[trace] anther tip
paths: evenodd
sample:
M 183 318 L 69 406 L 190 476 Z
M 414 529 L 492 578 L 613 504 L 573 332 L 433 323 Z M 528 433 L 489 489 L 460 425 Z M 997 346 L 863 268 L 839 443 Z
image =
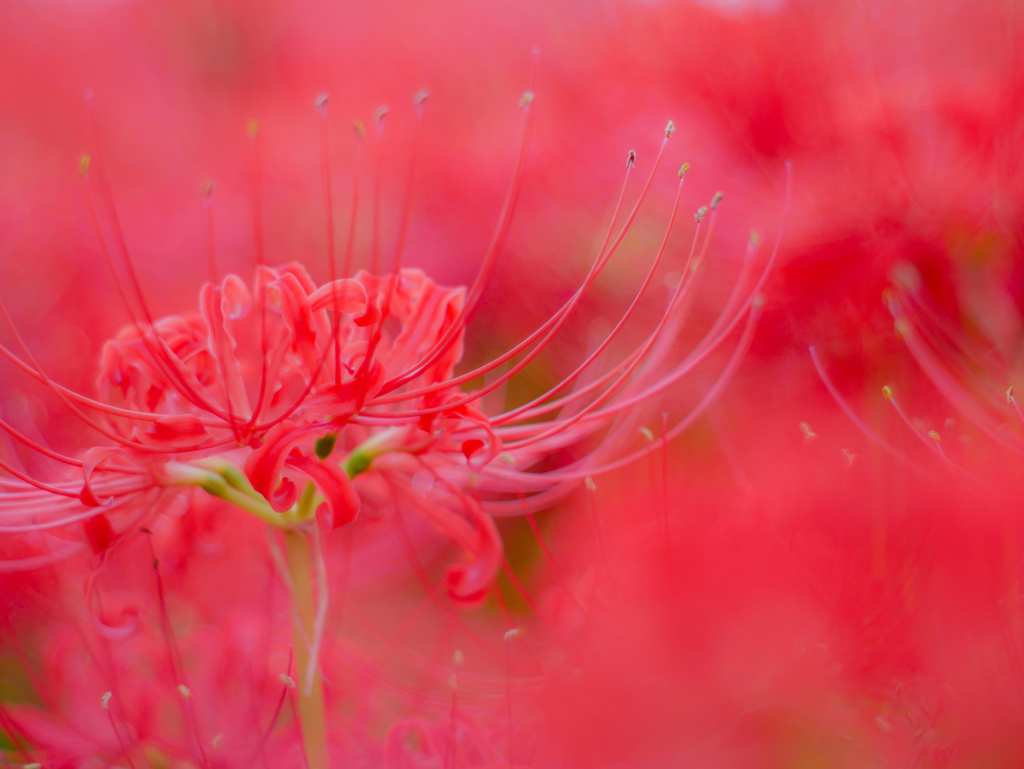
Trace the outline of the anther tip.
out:
M 216 184 L 214 180 L 209 179 L 202 182 L 202 193 L 204 197 L 207 201 L 212 197 L 215 190 Z
M 697 210 L 694 216 L 695 222 L 699 224 L 703 219 L 707 213 L 708 209 L 704 205 Z
M 684 163 L 678 171 L 678 178 L 682 179 L 687 171 L 691 168 L 689 163 Z
M 357 140 L 362 141 L 365 136 L 365 127 L 362 121 L 356 120 L 353 124 L 353 130 L 356 136 Z
M 665 138 L 669 138 L 676 132 L 676 127 L 673 121 L 669 120 L 666 126 L 665 131 Z
M 413 104 L 415 108 L 422 109 L 423 105 L 430 95 L 429 89 L 422 89 L 416 93 L 413 98 Z
M 315 104 L 316 108 L 322 115 L 326 114 L 330 99 L 330 95 L 327 93 L 323 93 L 316 97 Z
M 893 392 L 891 388 L 887 385 L 882 387 L 882 393 L 887 400 L 891 400 L 893 396 Z
M 627 168 L 631 168 L 635 165 L 636 159 L 636 154 L 635 150 L 629 150 L 627 157 Z
M 531 91 L 526 91 L 522 96 L 520 100 L 519 105 L 521 108 L 525 108 L 532 104 L 535 97 L 535 94 Z
M 87 154 L 83 154 L 79 160 L 79 171 L 81 175 L 85 176 L 88 172 L 90 165 L 91 161 L 91 157 Z
M 891 277 L 894 283 L 898 286 L 903 288 L 911 293 L 915 293 L 921 290 L 923 286 L 923 280 L 919 271 L 914 265 L 908 262 L 899 262 L 892 270 Z
M 518 628 L 512 628 L 505 632 L 504 636 L 504 640 L 507 642 L 519 636 L 522 631 Z
M 1008 404 L 1012 404 L 1014 401 L 1014 393 L 1015 389 L 1012 385 L 1007 388 L 1006 393 L 1006 399 Z
M 104 710 L 109 709 L 109 702 L 112 696 L 112 691 L 107 691 L 102 695 L 101 700 L 101 705 Z
M 712 210 L 716 209 L 719 205 L 724 197 L 724 193 L 725 192 L 721 191 L 716 192 L 711 201 L 710 206 Z
M 390 108 L 386 105 L 382 105 L 374 112 L 373 119 L 375 123 L 379 128 L 390 112 Z
M 253 119 L 248 122 L 246 126 L 246 130 L 250 138 L 254 139 L 258 137 L 260 128 L 258 120 Z
M 584 480 L 585 486 L 587 490 L 593 492 L 597 490 L 597 486 L 594 480 L 591 476 L 586 476 Z

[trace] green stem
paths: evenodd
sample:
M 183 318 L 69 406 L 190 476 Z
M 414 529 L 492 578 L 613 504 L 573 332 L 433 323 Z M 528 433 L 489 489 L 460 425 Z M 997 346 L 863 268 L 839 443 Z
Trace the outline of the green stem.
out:
M 294 639 L 299 703 L 298 707 L 301 731 L 309 769 L 328 769 L 328 757 L 322 679 L 318 665 L 315 669 L 311 686 L 307 695 L 306 682 L 314 631 L 316 610 L 313 592 L 312 569 L 312 559 L 309 534 L 299 529 L 289 529 L 284 532 L 289 572 L 296 612 L 294 623 Z
M 213 470 L 187 463 L 169 462 L 165 467 L 169 474 L 168 485 L 193 486 L 201 488 L 212 496 L 222 499 L 277 528 L 289 528 L 296 523 L 295 517 L 289 513 L 279 513 L 272 509 L 263 497 L 256 493 L 240 473 L 241 481 L 232 474 L 223 469 Z

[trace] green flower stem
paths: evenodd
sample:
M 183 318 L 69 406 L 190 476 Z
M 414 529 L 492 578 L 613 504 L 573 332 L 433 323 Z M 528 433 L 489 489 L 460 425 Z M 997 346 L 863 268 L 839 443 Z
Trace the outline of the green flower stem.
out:
M 193 486 L 201 488 L 212 496 L 222 499 L 273 526 L 288 529 L 295 525 L 295 516 L 289 513 L 279 513 L 272 508 L 263 497 L 254 491 L 250 493 L 242 490 L 231 484 L 223 474 L 185 463 L 171 462 L 165 468 L 169 476 L 168 485 Z
M 170 462 L 165 466 L 167 484 L 198 487 L 273 526 L 283 530 L 288 568 L 294 606 L 294 637 L 299 721 L 309 769 L 329 769 L 322 675 L 315 660 L 311 687 L 306 687 L 316 624 L 316 604 L 314 595 L 311 538 L 307 524 L 314 520 L 316 508 L 324 500 L 313 483 L 307 483 L 299 500 L 292 509 L 282 513 L 275 511 L 263 496 L 255 490 L 243 472 L 230 462 L 217 458 L 207 458 L 191 463 Z M 374 458 L 390 449 L 389 444 L 399 433 L 393 428 L 384 431 L 358 447 L 349 456 L 344 465 L 347 474 L 353 478 L 368 469 Z
M 294 624 L 295 652 L 298 689 L 298 709 L 303 742 L 308 762 L 309 769 L 328 769 L 328 757 L 322 677 L 318 666 L 315 670 L 311 686 L 307 694 L 305 685 L 314 631 L 316 610 L 313 592 L 311 547 L 309 534 L 301 529 L 293 528 L 284 531 L 288 568 L 296 610 Z
M 399 449 L 391 444 L 402 436 L 402 428 L 392 427 L 381 431 L 355 448 L 349 455 L 343 466 L 350 479 L 354 478 L 369 469 L 374 459 L 382 454 Z

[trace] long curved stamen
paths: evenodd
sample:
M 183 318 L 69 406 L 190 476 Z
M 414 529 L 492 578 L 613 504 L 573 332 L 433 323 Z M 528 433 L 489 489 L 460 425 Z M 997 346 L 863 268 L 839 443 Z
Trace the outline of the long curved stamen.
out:
M 617 387 L 629 377 L 653 345 L 678 303 L 678 298 L 684 293 L 683 285 L 695 283 L 695 277 L 691 273 L 689 281 L 682 279 L 668 310 L 664 315 L 658 325 L 638 351 L 633 362 L 622 370 L 616 379 L 603 394 L 567 420 L 557 422 L 549 429 L 519 443 L 517 447 L 523 447 L 540 441 L 577 423 L 611 396 Z M 632 313 L 650 284 L 666 250 L 677 214 L 683 186 L 683 173 L 680 172 L 679 183 L 667 227 L 660 246 L 656 254 L 651 267 L 636 297 L 612 333 L 617 332 Z M 682 274 L 686 276 L 689 272 L 688 263 Z
M 663 156 L 669 138 L 671 134 L 667 131 L 651 172 L 637 201 L 611 246 L 603 254 L 599 253 L 583 283 L 566 303 L 547 321 L 524 340 L 498 357 L 474 370 L 438 383 L 398 394 L 378 396 L 373 400 L 372 405 L 392 403 L 426 395 L 470 381 L 490 371 L 514 357 L 532 344 L 538 345 L 527 356 L 495 381 L 487 385 L 489 392 L 513 377 L 534 359 L 563 325 L 569 314 L 575 307 L 601 270 L 615 252 L 631 227 L 650 188 Z
M 86 158 L 82 160 L 81 169 L 87 192 L 91 220 L 105 260 L 111 271 L 123 301 L 142 342 L 150 351 L 159 367 L 166 365 L 171 373 L 170 379 L 176 380 L 175 386 L 201 408 L 217 416 L 230 419 L 230 415 L 219 409 L 202 396 L 187 380 L 178 360 L 167 348 L 166 342 L 156 329 L 155 323 L 146 301 L 123 235 L 110 187 L 103 172 L 102 163 L 98 164 L 96 178 L 110 214 L 110 221 L 123 262 L 138 303 L 152 335 L 152 340 L 144 331 L 129 302 L 128 295 L 121 283 L 103 237 L 91 184 L 91 162 Z M 99 135 L 94 112 L 89 111 L 99 159 Z
M 860 431 L 874 443 L 899 461 L 921 472 L 924 470 L 918 467 L 902 453 L 895 449 L 880 437 L 865 423 L 860 419 L 841 395 L 832 380 L 828 377 L 815 346 L 810 346 L 808 350 L 816 372 L 829 393 L 846 416 Z
M 317 99 L 316 106 L 320 116 L 321 138 L 321 159 L 323 182 L 325 221 L 325 229 L 330 279 L 332 283 L 337 282 L 337 268 L 335 248 L 335 237 L 330 154 L 329 129 L 330 125 L 328 116 L 329 94 L 323 94 Z M 333 324 L 334 328 L 333 341 L 335 361 L 334 377 L 335 383 L 340 383 L 340 342 L 338 331 L 341 319 L 336 295 L 333 302 L 334 309 Z
M 360 194 L 360 184 L 365 138 L 365 130 L 362 123 L 358 121 L 352 126 L 356 141 L 356 155 L 354 163 L 352 194 L 352 202 L 351 206 L 345 256 L 342 277 L 346 279 L 352 276 L 352 265 L 356 236 L 356 228 L 358 217 Z
M 779 229 L 774 246 L 758 279 L 749 292 L 746 299 L 740 307 L 727 321 L 715 323 L 706 338 L 710 337 L 712 332 L 718 331 L 717 340 L 709 343 L 712 348 L 729 335 L 752 309 L 758 309 L 758 304 L 762 301 L 761 292 L 768 278 L 772 273 L 779 254 L 785 230 L 792 190 L 791 164 L 787 160 L 786 167 L 787 174 L 784 207 Z M 643 400 L 660 394 L 673 384 L 695 365 L 696 361 L 688 361 L 679 365 L 671 372 L 660 380 L 641 391 L 630 399 L 633 405 Z M 709 354 L 712 349 L 704 349 L 700 361 Z M 720 314 L 718 319 L 722 321 L 724 314 Z
M 424 91 L 414 97 L 416 117 L 411 157 L 400 216 L 400 220 L 391 273 L 384 304 L 381 310 L 381 316 L 375 325 L 368 349 L 356 379 L 365 382 L 367 372 L 383 333 L 384 325 L 390 316 L 392 300 L 401 267 L 411 211 L 414 178 L 420 150 L 424 109 L 423 106 L 428 94 Z M 360 395 L 358 407 L 362 406 L 366 393 L 365 388 Z
M 212 180 L 206 183 L 203 192 L 203 204 L 206 215 L 209 282 L 213 284 L 218 283 L 218 269 L 216 245 L 213 199 L 215 184 Z
M 928 449 L 937 453 L 945 459 L 945 455 L 934 436 L 938 435 L 932 431 L 925 433 L 920 430 L 896 401 L 894 394 L 890 387 L 886 386 L 882 388 L 884 398 L 888 401 L 902 421 L 907 427 Z
M 958 367 L 958 372 L 950 372 L 946 365 L 950 362 L 959 362 L 960 354 L 943 355 L 937 346 L 937 341 L 916 332 L 918 318 L 897 299 L 889 299 L 889 309 L 895 320 L 897 331 L 913 357 L 928 375 L 946 399 L 981 430 L 999 444 L 1020 455 L 1024 455 L 1024 448 L 1019 440 L 1008 435 L 1002 430 L 999 422 L 976 401 L 955 374 L 959 373 L 962 380 L 966 379 L 991 400 L 999 397 L 992 383 L 999 375 L 979 366 L 990 378 L 987 382 L 963 362 Z
M 560 407 L 536 409 L 578 379 L 600 356 L 608 347 L 625 325 L 631 314 L 632 309 L 637 305 L 647 286 L 656 266 L 656 261 L 650 270 L 648 277 L 636 294 L 630 306 L 606 337 L 575 370 L 546 392 L 526 403 L 493 419 L 491 423 L 498 425 L 535 417 Z M 614 369 L 583 388 L 575 391 L 560 402 L 562 404 L 575 400 L 587 394 L 581 390 L 591 391 L 613 375 Z M 702 222 L 698 221 L 689 253 L 682 274 L 686 275 L 696 249 L 701 229 Z M 627 358 L 626 363 L 638 355 L 640 351 L 633 351 Z
M 0 418 L 0 428 L 27 447 L 47 457 L 69 465 L 80 467 L 82 466 L 82 461 L 56 452 L 29 438 Z
M 373 116 L 376 136 L 374 162 L 373 200 L 371 222 L 371 245 L 370 274 L 379 275 L 381 271 L 380 258 L 381 244 L 382 180 L 385 155 L 384 148 L 384 130 L 385 120 L 391 110 L 385 106 L 380 106 Z
M 482 261 L 481 267 L 468 292 L 466 302 L 449 329 L 430 351 L 415 365 L 396 378 L 385 383 L 381 390 L 384 395 L 406 384 L 422 374 L 449 349 L 463 329 L 493 271 L 497 259 L 503 249 L 518 201 L 525 170 L 525 163 L 532 127 L 532 94 L 528 94 L 530 98 L 524 100 L 519 139 L 513 173 L 494 234 Z
M 493 463 L 483 470 L 483 476 L 504 483 L 515 479 L 526 490 L 541 489 L 540 493 L 527 497 L 526 504 L 533 510 L 543 509 L 567 494 L 571 484 L 581 483 L 589 476 L 593 477 L 622 468 L 659 450 L 660 442 L 654 442 L 614 460 L 606 460 L 602 457 L 618 442 L 620 436 L 610 435 L 586 457 L 558 470 L 547 471 L 541 479 L 531 473 L 502 468 L 499 463 Z M 739 367 L 752 340 L 760 314 L 760 307 L 756 306 L 748 318 L 740 340 L 723 369 L 695 406 L 665 434 L 665 440 L 672 441 L 690 427 L 706 410 L 725 388 Z M 489 513 L 500 517 L 518 514 L 520 502 L 493 501 L 486 504 Z M 632 435 L 636 432 L 635 425 L 623 425 L 619 432 Z
M 780 249 L 792 190 L 791 164 L 786 163 L 787 177 L 784 213 L 775 244 L 764 268 L 748 297 L 727 322 L 724 315 L 720 316 L 722 323 L 716 322 L 715 327 L 721 327 L 719 340 L 727 336 L 743 317 L 747 316 L 747 322 L 739 343 L 722 372 L 695 408 L 666 434 L 666 440 L 671 440 L 685 430 L 710 404 L 712 399 L 720 393 L 738 367 L 752 338 L 760 312 L 760 291 L 772 270 Z M 650 446 L 614 461 L 599 464 L 600 447 L 588 457 L 560 470 L 545 474 L 549 482 L 577 482 L 588 474 L 606 472 L 626 465 L 652 451 Z M 662 391 L 676 381 L 695 363 L 690 359 L 653 385 L 619 404 L 609 414 L 640 404 L 643 398 L 653 393 Z M 484 469 L 485 476 L 500 478 L 525 478 L 526 474 L 504 469 L 493 464 Z M 555 488 L 533 497 L 538 508 L 565 493 L 564 489 Z M 534 479 L 528 485 L 532 488 L 545 488 Z M 612 435 L 607 435 L 602 445 L 612 444 Z M 627 423 L 618 428 L 623 434 L 625 426 L 632 430 Z M 731 299 L 727 306 L 736 306 Z M 744 282 L 741 275 L 738 285 Z M 491 503 L 500 507 L 503 503 Z
M 49 493 L 72 498 L 78 498 L 79 493 L 75 491 L 69 491 L 41 482 L 22 472 L 7 462 L 0 460 L 0 468 L 10 474 L 28 484 L 38 489 Z
M 653 395 L 659 394 L 709 356 L 728 336 L 748 311 L 757 294 L 752 293 L 739 311 L 724 324 L 716 323 L 687 359 L 682 362 L 668 375 L 658 383 L 649 387 L 622 404 L 617 404 L 616 411 L 636 404 Z M 447 405 L 447 409 L 471 402 L 490 391 L 498 383 L 492 383 L 479 390 Z M 437 411 L 437 407 L 400 412 L 400 416 L 427 414 Z M 760 288 L 771 269 L 773 262 L 771 258 L 756 287 L 755 292 Z M 592 416 L 592 419 L 602 420 L 610 412 L 602 411 Z M 677 300 L 681 293 L 679 289 L 693 284 L 681 282 L 675 296 Z M 657 334 L 652 334 L 648 340 L 652 343 L 657 338 Z M 672 315 L 668 311 L 663 318 L 663 322 Z M 633 355 L 630 360 L 639 359 L 639 355 Z M 670 310 L 675 308 L 670 304 Z
M 648 335 L 648 340 L 619 364 L 592 382 L 564 397 L 541 405 L 536 405 L 520 414 L 517 409 L 493 420 L 496 425 L 510 423 L 509 414 L 516 414 L 516 421 L 530 420 L 564 408 L 575 401 L 580 400 L 601 387 L 627 366 L 633 366 L 643 352 L 653 344 L 668 344 L 676 335 L 664 331 L 670 318 L 673 328 L 678 327 L 686 317 L 695 284 L 694 275 L 701 265 L 711 233 L 705 238 L 705 247 L 695 263 L 692 257 L 698 241 L 700 225 L 704 222 L 701 217 L 682 276 L 688 276 L 683 296 L 674 295 L 656 329 Z M 722 336 L 718 333 L 723 324 L 734 317 L 732 312 L 741 295 L 741 291 L 753 263 L 753 255 L 756 249 L 749 247 L 741 271 L 734 284 L 733 289 L 722 311 L 703 339 L 689 355 L 701 355 L 700 361 L 706 358 L 705 346 L 716 340 L 721 341 Z M 645 369 L 663 358 L 664 352 L 654 352 Z M 551 394 L 550 390 L 527 406 L 545 401 Z M 504 438 L 507 427 L 499 430 Z M 676 290 L 683 286 L 682 281 Z
M 147 449 L 137 442 L 126 440 L 111 432 L 91 418 L 75 405 L 72 399 L 64 394 L 63 390 L 55 386 L 34 357 L 13 322 L 4 302 L 0 298 L 0 313 L 37 374 L 50 390 L 54 392 L 77 417 L 87 425 L 105 437 L 127 447 L 145 450 Z
M 255 120 L 250 122 L 247 128 L 251 149 L 251 167 L 250 182 L 251 186 L 253 239 L 256 258 L 257 274 L 265 262 L 262 204 L 262 174 L 260 144 L 260 133 L 258 124 Z M 247 427 L 251 429 L 256 425 L 264 407 L 268 389 L 268 354 L 266 290 L 258 290 L 256 298 L 259 304 L 261 357 L 260 380 L 256 402 Z
M 167 416 L 163 414 L 126 409 L 110 405 L 82 395 L 49 379 L 43 373 L 27 363 L 5 346 L 0 343 L 0 355 L 31 377 L 54 391 L 58 396 L 62 396 L 91 409 L 101 412 L 106 415 L 132 420 L 150 422 L 159 421 Z M 223 425 L 222 421 L 199 418 L 200 423 L 206 427 L 215 427 Z

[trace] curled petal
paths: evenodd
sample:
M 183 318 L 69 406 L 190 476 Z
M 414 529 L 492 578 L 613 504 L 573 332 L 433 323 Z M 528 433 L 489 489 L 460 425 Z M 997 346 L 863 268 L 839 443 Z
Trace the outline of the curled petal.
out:
M 447 591 L 451 600 L 461 606 L 468 608 L 476 606 L 483 602 L 500 568 L 503 550 L 501 539 L 493 520 L 486 515 L 476 514 L 473 522 L 476 528 L 473 546 L 466 551 L 472 560 L 464 563 L 452 564 L 446 568 L 444 578 Z
M 316 329 L 314 316 L 306 292 L 298 278 L 287 272 L 268 286 L 268 295 L 272 305 L 280 311 L 282 319 L 292 334 L 293 349 L 312 356 L 316 351 Z
M 298 495 L 297 487 L 293 481 L 287 477 L 283 477 L 274 489 L 270 492 L 264 495 L 273 509 L 279 512 L 283 512 L 291 508 L 296 502 Z
M 113 341 L 106 341 L 103 346 L 100 358 L 100 375 L 99 379 L 101 388 L 105 385 L 120 388 L 122 395 L 126 393 L 129 386 L 129 378 L 123 369 L 123 357 L 119 345 Z
M 458 407 L 449 413 L 449 417 L 460 417 L 479 426 L 487 435 L 489 449 L 477 466 L 482 467 L 488 464 L 500 454 L 503 445 L 501 439 L 494 430 L 488 417 L 484 414 L 466 404 Z M 463 444 L 463 452 L 466 456 L 467 460 L 486 444 L 478 439 L 467 439 Z M 456 400 L 459 396 L 451 396 L 450 400 Z M 471 449 L 467 454 L 467 445 Z
M 293 483 L 287 479 L 280 478 L 283 467 L 291 449 L 312 433 L 324 429 L 319 426 L 310 426 L 300 427 L 290 420 L 286 420 L 270 429 L 265 440 L 247 459 L 245 465 L 245 472 L 254 489 L 265 497 L 275 510 L 283 512 L 292 506 L 295 500 L 295 488 Z
M 161 418 L 151 423 L 149 428 L 144 431 L 135 430 L 135 437 L 142 443 L 163 448 L 172 449 L 179 447 L 194 447 L 210 437 L 198 417 L 191 415 L 176 415 Z
M 361 315 L 368 310 L 368 297 L 366 289 L 359 281 L 352 279 L 340 279 L 327 284 L 321 287 L 309 296 L 309 303 L 314 312 L 321 310 L 335 310 L 348 314 Z
M 371 303 L 366 305 L 366 310 L 360 315 L 354 318 L 354 322 L 357 326 L 364 327 L 373 325 L 380 321 L 382 314 L 381 310 L 374 304 Z
M 219 367 L 219 373 L 223 378 L 225 391 L 234 411 L 248 411 L 248 401 L 239 363 L 236 354 L 237 343 L 229 327 L 228 319 L 232 312 L 241 312 L 249 301 L 248 292 L 243 285 L 239 286 L 225 279 L 224 289 L 208 284 L 204 285 L 200 295 L 202 313 L 209 330 L 208 347 Z M 207 378 L 217 379 L 217 370 L 211 371 L 206 369 Z
M 293 454 L 287 458 L 287 465 L 303 473 L 313 482 L 324 496 L 326 501 L 317 512 L 317 521 L 323 531 L 327 533 L 354 520 L 358 513 L 361 501 L 348 476 L 338 464 L 328 461 L 323 461 Z
M 82 527 L 87 542 L 93 554 L 100 554 L 115 541 L 117 536 L 105 514 L 101 513 L 82 520 Z
M 294 261 L 276 269 L 279 274 L 292 277 L 302 289 L 305 295 L 309 296 L 315 291 L 317 287 L 315 282 L 304 265 L 298 261 Z
M 229 320 L 236 320 L 246 317 L 251 309 L 252 297 L 248 288 L 244 281 L 236 275 L 228 274 L 222 283 L 222 313 Z
M 469 462 L 472 456 L 484 446 L 484 442 L 478 439 L 470 439 L 463 442 L 461 451 Z
M 134 635 L 140 626 L 138 608 L 119 599 L 119 596 L 107 596 L 101 601 L 99 595 L 99 578 L 101 570 L 97 569 L 87 576 L 85 586 L 85 607 L 94 627 L 100 635 L 109 640 L 124 640 Z
M 380 388 L 384 381 L 384 373 L 382 367 L 376 364 L 371 367 L 366 376 L 358 380 L 350 380 L 339 385 L 329 384 L 318 389 L 314 398 L 310 399 L 310 404 L 322 413 L 329 414 L 335 419 L 346 419 L 357 410 L 360 398 L 374 395 Z
M 121 609 L 117 614 L 109 610 L 101 615 L 93 614 L 94 627 L 104 638 L 115 641 L 127 639 L 135 635 L 140 627 L 140 614 L 137 608 L 129 606 Z
M 87 451 L 83 457 L 83 487 L 79 495 L 80 500 L 86 507 L 96 507 L 109 505 L 112 499 L 100 500 L 92 486 L 92 474 L 104 463 L 109 459 L 115 456 L 123 455 L 123 450 L 111 447 L 95 447 Z
M 440 288 L 419 269 L 402 270 L 397 280 L 384 279 L 370 280 L 361 273 L 358 279 L 366 281 L 371 295 L 376 291 L 379 301 L 387 304 L 393 317 L 400 322 L 402 328 L 392 343 L 392 356 L 408 365 L 421 358 L 448 332 L 459 315 L 465 303 L 465 288 Z M 463 353 L 463 341 L 461 333 L 454 339 L 452 344 L 422 375 L 423 382 L 437 382 L 449 377 Z
M 454 603 L 467 608 L 478 605 L 484 600 L 501 566 L 503 551 L 501 539 L 493 520 L 483 512 L 478 502 L 471 497 L 459 496 L 466 515 L 461 515 L 450 509 L 427 498 L 420 499 L 410 498 L 417 511 L 426 518 L 442 533 L 463 551 L 467 560 L 447 566 L 443 580 L 449 597 Z

